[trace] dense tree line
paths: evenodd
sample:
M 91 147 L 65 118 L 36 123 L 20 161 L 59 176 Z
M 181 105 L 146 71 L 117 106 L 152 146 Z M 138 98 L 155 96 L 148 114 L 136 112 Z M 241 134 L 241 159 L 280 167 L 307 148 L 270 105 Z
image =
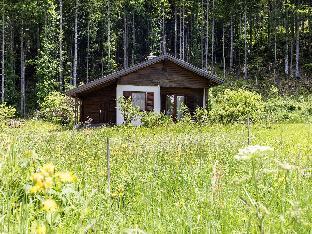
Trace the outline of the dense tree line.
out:
M 312 73 L 312 5 L 311 0 L 165 0 L 2 0 L 1 34 L 1 101 L 17 106 L 22 115 L 31 112 L 49 92 L 56 90 L 64 91 L 70 87 L 89 82 L 115 70 L 143 61 L 151 53 L 156 55 L 168 53 L 226 78 L 228 74 L 257 82 L 270 74 L 277 83 L 281 79 L 301 79 Z

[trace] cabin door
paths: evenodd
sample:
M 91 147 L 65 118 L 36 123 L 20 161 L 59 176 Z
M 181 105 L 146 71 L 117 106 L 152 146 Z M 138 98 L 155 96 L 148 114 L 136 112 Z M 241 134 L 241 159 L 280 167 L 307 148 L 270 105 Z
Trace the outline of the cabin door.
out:
M 183 113 L 182 106 L 185 105 L 185 96 L 179 95 L 166 95 L 166 107 L 165 111 L 166 115 L 171 116 L 175 121 L 181 119 Z

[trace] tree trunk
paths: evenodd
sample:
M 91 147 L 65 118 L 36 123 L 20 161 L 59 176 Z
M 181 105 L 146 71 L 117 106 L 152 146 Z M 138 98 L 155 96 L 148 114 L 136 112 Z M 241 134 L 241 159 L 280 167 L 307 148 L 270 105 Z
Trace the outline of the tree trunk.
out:
M 237 69 L 238 73 L 239 78 L 240 76 L 241 66 L 242 62 L 241 59 L 242 61 L 241 56 L 241 50 L 239 46 L 238 53 L 238 65 L 239 69 Z M 242 35 L 242 15 L 240 15 L 239 18 L 239 35 Z
M 208 64 L 209 48 L 209 0 L 207 0 L 207 6 L 206 4 L 207 9 L 206 16 L 206 35 L 205 52 L 205 68 L 208 69 Z
M 204 66 L 204 55 L 205 57 L 204 53 L 205 45 L 204 34 L 205 36 L 204 31 L 204 24 L 206 23 L 202 23 L 201 25 L 200 23 L 200 42 L 201 58 L 201 67 L 203 70 Z M 205 17 L 204 2 L 205 1 L 201 0 L 201 13 L 203 18 L 203 22 L 205 22 L 204 19 Z
M 174 28 L 174 54 L 176 58 L 177 56 L 177 7 L 175 2 L 174 17 L 175 17 Z
M 293 53 L 294 47 L 293 49 L 294 46 L 293 45 L 294 43 L 292 38 L 291 42 L 290 55 L 290 76 L 293 76 L 293 55 L 294 57 Z
M 211 31 L 212 38 L 211 45 L 211 58 L 212 70 L 214 67 L 214 40 L 215 36 L 214 38 L 215 24 L 215 18 L 214 14 L 215 14 L 214 4 L 215 0 L 213 0 L 212 3 L 212 15 L 213 13 L 212 20 L 212 31 L 211 29 L 212 33 Z
M 289 73 L 289 60 L 288 56 L 289 58 L 288 52 L 289 54 L 288 41 L 288 33 L 289 35 L 288 30 L 289 32 L 288 27 L 288 15 L 286 11 L 287 16 L 286 14 L 285 25 L 286 30 L 285 39 L 285 73 L 288 77 Z
M 108 50 L 108 59 L 110 63 L 111 55 L 111 20 L 110 16 L 111 18 L 110 13 L 110 0 L 108 0 L 108 17 L 107 30 L 108 38 L 107 36 Z
M 230 68 L 232 71 L 233 65 L 233 49 L 234 45 L 233 38 L 233 20 L 231 15 L 230 30 L 230 38 L 231 36 L 230 41 Z
M 290 46 L 291 44 L 290 49 L 290 75 L 292 78 L 294 74 L 293 71 L 293 65 L 294 49 L 294 26 L 295 28 L 294 24 L 295 24 L 293 20 L 291 23 L 292 27 L 291 25 L 291 40 L 290 44 L 291 42 Z
M 183 2 L 182 20 L 182 59 L 185 60 L 185 6 Z
M 296 67 L 295 74 L 296 78 L 300 78 L 300 70 L 299 65 L 300 53 L 299 49 L 300 49 L 299 39 L 300 35 L 299 34 L 300 32 L 298 19 L 298 15 L 297 14 L 295 19 L 296 29 Z
M 132 53 L 131 64 L 134 65 L 135 63 L 135 59 L 136 55 L 135 57 L 136 49 L 136 38 L 135 23 L 135 16 L 133 12 L 132 23 Z
M 274 34 L 274 67 L 273 71 L 274 77 L 275 83 L 276 81 L 276 75 L 277 59 L 277 43 L 276 36 L 276 32 Z M 276 31 L 276 27 L 275 30 Z
M 224 24 L 223 22 L 222 33 L 222 48 L 223 64 L 223 78 L 225 79 L 226 72 L 226 68 L 225 53 L 225 35 L 224 28 Z
M 162 54 L 166 54 L 167 53 L 166 48 L 166 38 L 165 23 L 165 12 L 164 7 L 163 5 L 162 20 Z
M 60 16 L 59 29 L 60 30 L 59 35 L 59 78 L 60 90 L 63 91 L 64 91 L 64 86 L 63 69 L 63 33 L 63 0 L 59 0 L 59 12 Z
M 128 34 L 127 17 L 127 13 L 125 9 L 124 11 L 124 25 L 123 42 L 124 58 L 124 68 L 128 68 Z
M 21 52 L 20 63 L 21 63 L 20 67 L 21 71 L 21 116 L 25 116 L 25 97 L 25 62 L 24 45 L 24 34 L 23 29 L 22 27 L 21 34 L 21 44 L 20 48 Z
M 245 8 L 244 17 L 244 79 L 247 79 L 248 78 L 247 69 L 247 23 L 246 10 Z
M 87 83 L 89 83 L 89 66 L 90 50 L 90 21 L 88 18 L 87 27 L 87 51 L 86 66 L 86 75 Z
M 288 46 L 288 42 L 286 41 L 285 56 L 285 74 L 288 75 L 289 75 L 289 63 L 288 60 L 289 62 L 288 53 L 288 49 L 289 51 Z
M 179 58 L 182 59 L 182 35 L 183 37 L 182 32 L 182 10 L 180 5 L 179 14 L 180 18 L 179 25 L 180 26 L 179 29 Z
M 1 48 L 2 52 L 1 69 L 1 102 L 4 103 L 5 101 L 5 15 L 4 0 L 3 1 L 2 18 L 2 46 Z
M 78 57 L 78 4 L 79 4 L 78 0 L 76 0 L 75 18 L 74 35 L 74 55 L 73 72 L 73 86 L 76 87 L 77 85 L 77 75 Z

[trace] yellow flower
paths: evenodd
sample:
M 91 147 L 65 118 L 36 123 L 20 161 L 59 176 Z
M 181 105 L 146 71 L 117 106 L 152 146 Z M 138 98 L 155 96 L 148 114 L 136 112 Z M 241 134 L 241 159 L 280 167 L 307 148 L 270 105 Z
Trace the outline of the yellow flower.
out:
M 53 179 L 50 177 L 46 177 L 43 183 L 44 188 L 47 189 L 53 187 Z
M 46 176 L 52 175 L 53 174 L 55 170 L 55 166 L 51 163 L 50 163 L 43 165 L 43 166 L 41 170 L 42 174 Z
M 47 212 L 52 212 L 57 211 L 58 207 L 56 202 L 52 199 L 48 199 L 46 200 L 42 203 L 43 207 L 43 210 Z
M 64 183 L 70 183 L 74 182 L 75 178 L 75 176 L 74 176 L 69 172 L 60 172 L 56 174 L 56 178 L 57 176 L 61 182 Z
M 31 233 L 36 234 L 45 234 L 47 233 L 46 228 L 46 226 L 45 225 L 41 223 L 42 224 L 36 223 L 35 222 L 32 226 L 31 231 Z
M 44 176 L 40 173 L 34 173 L 32 176 L 32 181 L 35 183 L 42 182 L 44 178 Z
M 29 191 L 29 192 L 33 194 L 37 193 L 41 191 L 41 187 L 37 185 L 35 185 L 31 187 Z

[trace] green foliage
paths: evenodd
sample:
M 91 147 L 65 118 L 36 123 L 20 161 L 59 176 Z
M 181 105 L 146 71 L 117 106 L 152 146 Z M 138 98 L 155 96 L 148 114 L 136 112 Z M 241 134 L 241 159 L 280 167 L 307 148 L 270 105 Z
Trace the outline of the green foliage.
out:
M 45 6 L 46 10 L 45 15 L 47 22 L 42 33 L 40 38 L 41 42 L 41 47 L 38 53 L 38 57 L 32 62 L 36 67 L 36 75 L 38 80 L 36 90 L 37 101 L 39 105 L 50 92 L 55 91 L 59 89 L 58 79 L 59 69 L 59 57 L 58 50 L 59 52 L 58 40 L 59 36 L 58 27 L 58 16 L 57 12 L 56 5 L 53 1 L 47 1 Z
M 230 123 L 244 121 L 249 117 L 253 122 L 257 122 L 261 119 L 264 109 L 264 103 L 260 94 L 253 92 L 241 89 L 235 90 L 231 90 L 227 89 L 222 93 L 218 94 L 212 105 L 211 116 L 214 121 L 225 123 Z
M 191 123 L 192 121 L 192 117 L 190 112 L 187 106 L 183 103 L 182 104 L 179 110 L 178 111 L 180 114 L 181 115 L 176 117 L 179 119 L 176 119 L 180 122 L 187 124 L 187 123 Z
M 278 96 L 268 99 L 265 104 L 265 109 L 267 121 L 272 122 L 307 122 L 312 120 L 312 95 L 309 96 L 296 98 L 288 97 L 282 97 Z
M 14 107 L 6 105 L 6 103 L 2 104 L 0 104 L 0 128 L 2 124 L 3 125 L 5 121 L 14 117 L 16 112 L 16 109 Z
M 127 125 L 129 125 L 134 121 L 140 118 L 142 114 L 140 111 L 139 107 L 134 106 L 130 97 L 129 98 L 121 97 L 118 100 L 118 105 L 119 107 L 124 120 L 124 124 Z
M 168 126 L 168 125 L 173 123 L 172 118 L 162 113 L 148 112 L 144 112 L 141 118 L 141 122 L 144 127 L 153 128 L 151 127 L 164 126 Z
M 206 124 L 210 122 L 210 118 L 209 111 L 207 109 L 199 107 L 197 107 L 195 111 L 194 116 L 195 121 L 199 124 Z
M 44 100 L 40 105 L 39 117 L 40 117 L 44 120 L 64 125 L 72 124 L 74 120 L 74 100 L 65 95 L 58 92 L 54 91 L 44 98 Z

